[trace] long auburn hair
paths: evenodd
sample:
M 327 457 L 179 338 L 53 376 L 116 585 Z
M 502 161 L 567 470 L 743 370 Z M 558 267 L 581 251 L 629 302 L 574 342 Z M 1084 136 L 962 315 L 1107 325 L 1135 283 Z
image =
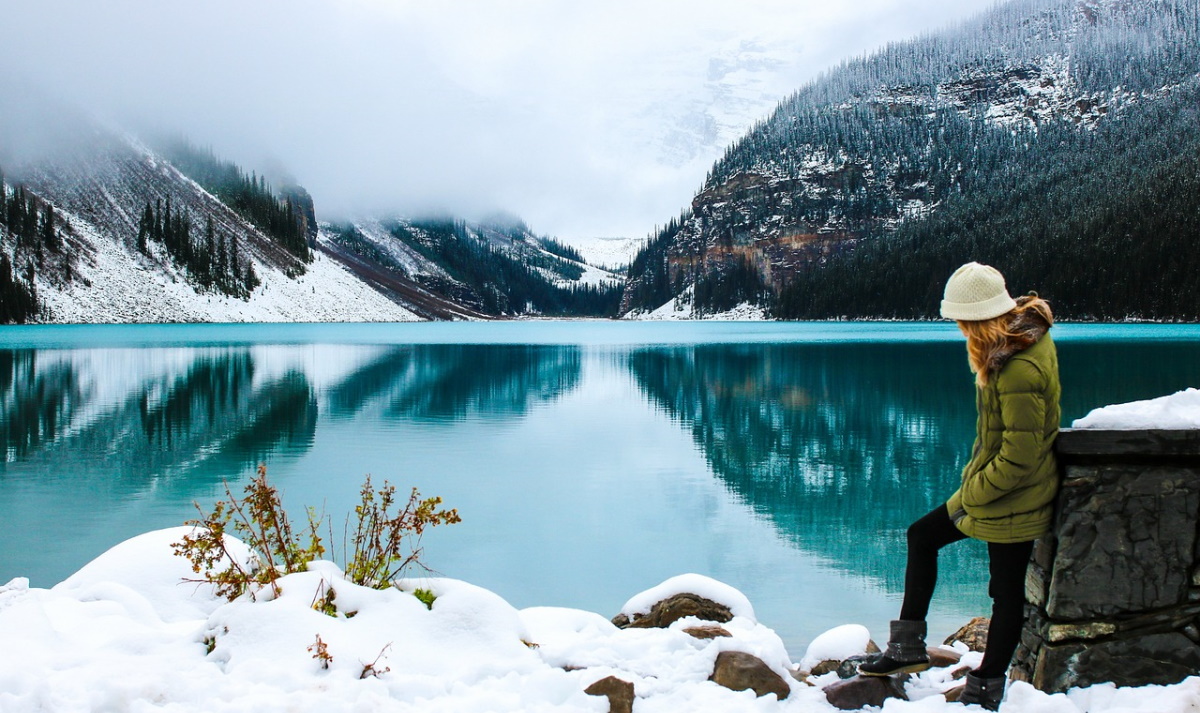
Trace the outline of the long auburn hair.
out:
M 1008 312 L 991 319 L 975 321 L 957 321 L 958 326 L 967 338 L 968 361 L 978 386 L 982 387 L 987 385 L 994 371 L 998 371 L 1009 357 L 1033 344 L 1053 323 L 1053 316 L 1049 304 L 1034 293 L 1016 299 L 1017 306 Z

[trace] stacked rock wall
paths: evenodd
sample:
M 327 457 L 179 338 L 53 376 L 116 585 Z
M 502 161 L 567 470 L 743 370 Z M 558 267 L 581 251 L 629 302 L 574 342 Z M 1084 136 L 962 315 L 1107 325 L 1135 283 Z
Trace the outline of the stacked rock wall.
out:
M 1121 685 L 1167 684 L 1200 673 L 1200 431 L 1119 431 L 1063 430 L 1056 444 L 1063 474 L 1054 531 L 1037 543 L 1027 577 L 1027 620 L 1012 672 L 1013 678 L 1028 681 L 1047 693 L 1108 681 Z

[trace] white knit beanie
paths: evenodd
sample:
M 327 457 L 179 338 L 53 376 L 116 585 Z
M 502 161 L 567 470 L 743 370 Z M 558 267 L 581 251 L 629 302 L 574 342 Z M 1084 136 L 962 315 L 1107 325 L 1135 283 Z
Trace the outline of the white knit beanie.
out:
M 970 262 L 957 269 L 948 280 L 941 305 L 941 314 L 944 318 L 963 321 L 978 321 L 990 319 L 1006 313 L 1016 307 L 1016 303 L 1007 291 L 1004 279 L 1001 273 L 993 267 L 974 262 Z

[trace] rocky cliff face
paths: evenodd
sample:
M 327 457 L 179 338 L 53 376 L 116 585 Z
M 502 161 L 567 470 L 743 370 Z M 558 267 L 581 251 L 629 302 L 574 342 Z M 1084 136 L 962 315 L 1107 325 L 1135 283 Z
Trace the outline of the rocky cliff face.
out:
M 319 227 L 316 215 L 314 200 L 307 190 L 298 185 L 288 185 L 281 190 L 282 197 L 286 200 L 290 200 L 296 207 L 302 227 L 310 248 L 316 247 Z

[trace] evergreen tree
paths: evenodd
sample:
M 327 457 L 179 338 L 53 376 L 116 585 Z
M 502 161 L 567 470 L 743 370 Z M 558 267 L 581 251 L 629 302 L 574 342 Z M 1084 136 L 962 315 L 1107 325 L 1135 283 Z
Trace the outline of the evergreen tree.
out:
M 229 242 L 229 261 L 232 271 L 232 275 L 235 279 L 239 279 L 241 270 L 240 265 L 240 253 L 239 242 L 235 234 Z
M 137 239 L 137 247 L 140 252 L 145 255 L 149 255 L 148 241 L 154 231 L 154 214 L 149 202 L 147 201 L 139 223 L 139 227 Z
M 219 270 L 215 264 L 216 246 L 213 221 L 211 216 L 206 216 L 205 239 L 204 258 L 201 263 L 204 273 L 204 280 L 205 284 L 211 284 L 215 281 L 219 281 L 223 275 L 223 271 Z
M 55 225 L 56 224 L 54 207 L 49 204 L 45 204 L 43 216 L 42 237 L 42 243 L 49 249 L 56 253 L 60 251 L 62 246 Z

